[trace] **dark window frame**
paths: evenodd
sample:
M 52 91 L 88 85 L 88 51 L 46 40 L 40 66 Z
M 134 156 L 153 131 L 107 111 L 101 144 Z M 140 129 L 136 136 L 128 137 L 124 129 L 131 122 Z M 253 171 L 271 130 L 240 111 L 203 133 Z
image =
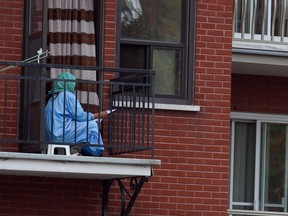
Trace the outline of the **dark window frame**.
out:
M 183 38 L 180 39 L 185 43 L 165 42 L 162 41 L 144 40 L 121 38 L 121 0 L 117 0 L 117 6 L 116 39 L 116 66 L 120 67 L 120 54 L 121 44 L 127 44 L 143 46 L 147 46 L 147 50 L 151 53 L 153 49 L 157 48 L 162 49 L 166 49 L 170 48 L 177 49 L 181 49 L 183 56 L 182 63 L 181 67 L 183 71 L 181 79 L 182 79 L 181 90 L 181 96 L 179 97 L 163 95 L 156 95 L 156 102 L 159 103 L 173 104 L 192 105 L 194 98 L 194 66 L 195 46 L 196 16 L 196 0 L 182 0 L 187 2 L 183 6 L 183 11 L 187 12 L 186 13 L 183 19 L 186 21 L 182 23 L 184 30 L 188 29 L 185 34 L 181 34 Z M 149 67 L 146 69 L 152 69 L 152 65 L 151 60 L 152 56 L 148 54 L 148 58 L 151 58 L 147 63 Z

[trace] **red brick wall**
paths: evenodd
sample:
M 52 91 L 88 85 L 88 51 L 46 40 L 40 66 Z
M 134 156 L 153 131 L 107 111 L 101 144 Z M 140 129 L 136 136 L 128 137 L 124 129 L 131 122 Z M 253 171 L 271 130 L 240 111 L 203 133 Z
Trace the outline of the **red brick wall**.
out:
M 80 216 L 100 215 L 102 198 L 101 194 L 102 189 L 98 181 L 92 180 L 65 179 L 55 178 L 28 177 L 22 176 L 23 177 L 11 176 L 0 176 L 0 189 L 1 193 L 0 198 L 0 216 L 69 216 L 75 216 L 82 215 Z
M 104 38 L 104 66 L 107 67 L 115 67 L 116 43 L 116 31 L 115 27 L 116 13 L 116 1 L 114 0 L 106 0 L 105 3 L 105 13 L 104 17 L 105 21 Z
M 10 61 L 13 60 L 17 61 L 21 60 L 22 48 L 22 31 L 23 9 L 23 0 L 0 0 L 0 13 L 1 17 L 0 24 L 0 60 Z
M 201 106 L 201 111 L 197 113 L 191 112 L 169 111 L 156 110 L 156 129 L 155 134 L 156 158 L 162 161 L 160 168 L 155 169 L 155 175 L 143 189 L 143 194 L 139 198 L 143 202 L 137 202 L 132 215 L 177 215 L 210 216 L 227 215 L 228 193 L 229 151 L 230 123 L 231 57 L 232 1 L 200 0 L 197 4 L 197 15 L 195 79 L 195 104 Z
M 229 152 L 230 122 L 230 105 L 232 45 L 232 0 L 197 0 L 196 58 L 195 67 L 195 98 L 194 105 L 201 105 L 201 111 L 197 113 L 193 112 L 167 111 L 156 110 L 155 151 L 156 159 L 161 159 L 161 166 L 154 169 L 155 176 L 146 183 L 136 202 L 131 215 L 173 215 L 214 216 L 227 215 L 228 203 Z M 105 34 L 105 58 L 106 66 L 114 65 L 114 46 L 115 32 L 113 28 L 115 19 L 114 10 L 110 6 L 115 6 L 115 0 L 107 0 L 106 4 L 109 8 L 106 13 Z
M 23 9 L 23 4 L 21 0 L 0 0 L 0 17 L 1 15 L 0 24 L 0 60 L 9 61 L 20 61 L 22 52 L 22 31 Z M 7 139 L 11 133 L 15 132 L 15 128 L 16 122 L 12 120 L 15 119 L 15 115 L 17 107 L 15 103 L 6 103 L 8 106 L 5 111 L 3 104 L 5 99 L 2 93 L 0 96 L 0 118 L 4 120 L 4 111 L 5 113 L 7 122 L 5 126 L 1 120 L 0 127 L 0 131 L 3 133 L 4 129 L 7 134 Z M 17 97 L 15 93 L 17 86 L 16 82 L 12 81 L 6 84 L 9 88 L 9 92 L 12 95 L 9 95 L 9 99 Z M 18 149 L 17 145 L 9 143 L 1 143 L 0 149 L 4 151 L 14 151 Z M 0 73 L 19 73 L 19 69 L 14 69 Z M 5 83 L 0 80 L 0 91 L 4 92 Z M 0 69 L 7 67 L 9 65 L 0 65 Z
M 165 215 L 222 216 L 227 215 L 228 193 L 229 142 L 230 124 L 230 94 L 231 78 L 232 4 L 232 0 L 197 0 L 197 16 L 195 78 L 194 96 L 195 96 L 194 104 L 201 106 L 201 112 L 166 111 L 156 110 L 155 150 L 155 158 L 162 161 L 161 166 L 154 169 L 154 175 L 144 187 L 140 194 L 130 215 L 138 216 L 151 215 Z M 80 180 L 0 176 L 0 215 L 99 215 L 101 211 L 101 192 L 100 182 Z M 16 57 L 20 60 L 21 48 L 21 27 L 22 15 L 18 16 L 22 10 L 22 0 L 8 1 L 0 0 L 0 14 L 2 18 L 14 14 L 8 21 L 15 20 L 7 27 L 2 27 L 7 22 L 0 21 L 0 59 L 11 60 Z M 104 55 L 105 66 L 110 67 L 115 66 L 115 0 L 106 0 Z M 109 215 L 119 215 L 120 198 L 118 189 L 113 187 L 110 202 Z M 3 8 L 4 4 L 15 4 L 8 14 Z M 12 55 L 8 50 L 14 50 L 18 52 Z M 11 43 L 12 37 L 15 41 Z M 7 44 L 6 40 L 11 42 Z
M 287 114 L 288 110 L 288 77 L 259 76 L 255 75 L 233 74 L 232 79 L 232 93 L 231 109 L 232 111 L 247 112 L 269 113 L 278 114 Z

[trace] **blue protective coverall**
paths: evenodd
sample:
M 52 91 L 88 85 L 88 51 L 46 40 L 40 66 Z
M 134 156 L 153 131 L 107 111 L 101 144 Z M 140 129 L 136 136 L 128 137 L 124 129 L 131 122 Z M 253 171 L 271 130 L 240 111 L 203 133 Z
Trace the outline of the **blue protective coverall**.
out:
M 45 108 L 45 138 L 46 142 L 53 143 L 53 142 L 62 143 L 62 142 L 69 143 L 82 143 L 97 144 L 102 146 L 93 147 L 89 146 L 84 146 L 81 151 L 81 154 L 86 155 L 97 156 L 102 153 L 104 149 L 103 144 L 102 138 L 97 124 L 92 113 L 84 111 L 80 103 L 73 92 L 75 88 L 76 83 L 75 82 L 76 78 L 71 74 L 67 72 L 64 72 L 59 75 L 57 79 L 53 84 L 53 89 L 48 93 L 52 95 L 47 104 Z M 65 81 L 63 80 L 74 80 L 74 82 Z

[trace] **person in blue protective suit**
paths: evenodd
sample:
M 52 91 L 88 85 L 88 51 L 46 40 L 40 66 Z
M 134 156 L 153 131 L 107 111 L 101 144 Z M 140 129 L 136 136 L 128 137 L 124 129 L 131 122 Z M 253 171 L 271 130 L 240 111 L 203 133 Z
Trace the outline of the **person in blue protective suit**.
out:
M 56 78 L 58 79 L 54 81 L 52 90 L 49 93 L 50 98 L 47 103 L 45 109 L 45 140 L 49 143 L 83 143 L 96 144 L 101 146 L 84 146 L 81 150 L 81 155 L 94 156 L 100 155 L 104 150 L 102 137 L 101 136 L 98 125 L 95 119 L 100 118 L 104 119 L 107 115 L 106 110 L 99 113 L 92 113 L 84 111 L 74 92 L 76 84 L 76 80 L 75 76 L 68 72 L 63 72 Z M 71 80 L 73 81 L 66 81 Z

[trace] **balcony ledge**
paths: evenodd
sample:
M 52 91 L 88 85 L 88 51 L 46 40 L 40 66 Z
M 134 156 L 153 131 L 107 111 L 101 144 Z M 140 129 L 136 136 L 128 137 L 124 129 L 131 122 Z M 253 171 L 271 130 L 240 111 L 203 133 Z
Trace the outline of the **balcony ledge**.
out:
M 70 178 L 93 179 L 112 179 L 143 176 L 150 177 L 152 174 L 152 168 L 161 164 L 161 160 L 149 159 L 137 159 L 102 157 L 69 156 L 63 155 L 52 155 L 40 154 L 24 153 L 0 152 L 0 175 L 11 175 L 34 176 L 51 177 Z
M 260 51 L 263 55 L 268 54 L 278 56 L 287 56 L 288 47 L 288 43 L 280 42 L 273 42 L 267 41 L 238 39 L 234 39 L 232 44 L 234 50 L 243 50 L 244 53 L 246 49 L 246 53 L 260 53 Z
M 287 61 L 288 53 L 287 55 L 288 48 L 287 43 L 283 43 L 279 44 L 273 43 L 255 41 L 235 41 L 234 39 L 233 44 L 232 67 L 232 73 L 248 74 L 257 75 L 273 76 L 277 76 L 288 77 L 288 65 Z

